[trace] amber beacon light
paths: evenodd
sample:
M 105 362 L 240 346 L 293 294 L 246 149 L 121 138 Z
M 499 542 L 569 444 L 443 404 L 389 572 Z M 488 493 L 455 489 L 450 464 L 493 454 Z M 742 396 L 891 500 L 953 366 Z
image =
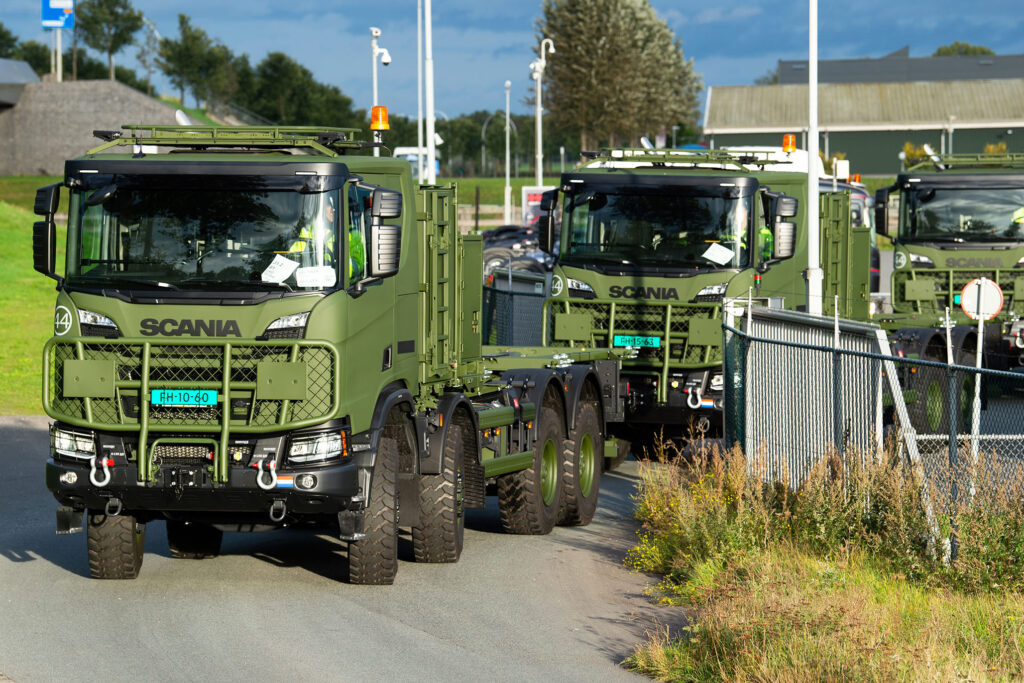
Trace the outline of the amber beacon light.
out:
M 387 107 L 382 105 L 372 106 L 371 113 L 371 130 L 378 131 L 389 130 L 388 114 Z
M 795 135 L 793 134 L 785 134 L 783 137 L 783 151 L 787 153 L 791 153 L 796 150 Z

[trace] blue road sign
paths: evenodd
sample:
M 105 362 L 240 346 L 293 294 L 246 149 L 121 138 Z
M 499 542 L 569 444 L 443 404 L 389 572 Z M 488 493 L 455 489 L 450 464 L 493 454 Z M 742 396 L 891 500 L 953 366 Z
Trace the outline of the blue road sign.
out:
M 42 0 L 42 26 L 45 28 L 65 28 L 69 29 L 74 27 L 74 0 Z

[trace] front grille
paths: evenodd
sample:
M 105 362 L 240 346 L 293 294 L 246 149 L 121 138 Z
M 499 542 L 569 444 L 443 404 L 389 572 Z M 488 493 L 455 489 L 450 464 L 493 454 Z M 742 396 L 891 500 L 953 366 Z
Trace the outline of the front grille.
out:
M 713 304 L 674 304 L 669 305 L 649 304 L 614 303 L 607 301 L 551 301 L 551 313 L 589 314 L 591 321 L 591 343 L 598 347 L 612 347 L 615 335 L 629 336 L 660 337 L 659 347 L 643 347 L 637 350 L 637 360 L 624 362 L 626 366 L 633 365 L 656 366 L 667 362 L 674 367 L 686 367 L 719 363 L 722 359 L 721 345 L 690 343 L 690 321 L 695 320 L 720 320 L 721 306 Z M 568 342 L 551 339 L 551 346 L 567 346 Z M 669 359 L 665 358 L 666 348 L 670 348 Z
M 215 429 L 230 419 L 233 431 L 240 427 L 271 427 L 288 428 L 293 423 L 330 419 L 336 406 L 337 353 L 332 345 L 314 341 L 231 343 L 230 358 L 225 358 L 226 342 L 190 345 L 152 341 L 146 347 L 143 343 L 62 338 L 48 341 L 44 369 L 47 383 L 46 410 L 51 417 L 73 421 L 89 420 L 91 426 L 140 424 L 142 417 L 141 394 L 144 367 L 148 367 L 149 390 L 169 388 L 214 388 L 222 401 L 226 369 L 231 401 L 229 415 L 225 416 L 221 402 L 211 406 L 187 407 L 149 405 L 149 427 L 155 430 L 167 426 L 202 426 Z M 113 367 L 116 389 L 115 398 L 82 398 L 63 395 L 65 362 L 73 359 L 110 362 Z M 306 365 L 307 395 L 305 400 L 255 399 L 252 387 L 257 382 L 259 365 L 266 363 L 288 363 L 295 360 Z
M 1004 293 L 1004 311 L 1013 311 L 1016 304 L 1016 282 L 1024 278 L 1024 272 L 1018 270 L 994 271 L 945 270 L 919 269 L 896 271 L 893 280 L 893 308 L 896 313 L 931 313 L 942 315 L 947 307 L 953 310 L 958 310 L 960 306 L 959 301 L 954 301 L 954 297 L 960 294 L 966 285 L 975 279 L 984 277 L 1000 285 Z
M 213 452 L 210 446 L 201 444 L 197 445 L 179 444 L 158 444 L 154 449 L 154 465 L 198 465 L 207 464 L 212 461 Z

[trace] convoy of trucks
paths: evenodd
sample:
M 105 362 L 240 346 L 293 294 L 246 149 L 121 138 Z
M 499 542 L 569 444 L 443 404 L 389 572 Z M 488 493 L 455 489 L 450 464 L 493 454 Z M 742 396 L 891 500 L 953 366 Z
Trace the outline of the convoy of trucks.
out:
M 146 523 L 165 520 L 172 558 L 202 558 L 218 554 L 224 531 L 257 531 L 291 527 L 327 528 L 348 543 L 347 577 L 354 584 L 391 584 L 397 570 L 398 527 L 409 527 L 416 561 L 453 563 L 462 554 L 465 509 L 484 507 L 486 494 L 497 495 L 502 527 L 510 533 L 545 534 L 556 524 L 585 525 L 593 518 L 606 454 L 606 425 L 624 419 L 618 367 L 627 350 L 486 349 L 481 342 L 481 238 L 458 231 L 454 186 L 415 186 L 406 161 L 359 154 L 368 147 L 352 130 L 335 128 L 126 126 L 122 131 L 96 131 L 105 143 L 66 164 L 64 181 L 37 191 L 33 245 L 35 269 L 57 281 L 55 329 L 43 352 L 43 407 L 53 421 L 45 482 L 57 500 L 57 533 L 86 530 L 90 574 L 97 578 L 135 578 L 142 563 Z M 70 193 L 64 273 L 57 274 L 55 216 L 61 188 Z
M 329 528 L 349 544 L 347 574 L 351 583 L 391 584 L 397 570 L 398 527 L 409 527 L 416 561 L 453 562 L 462 554 L 465 509 L 483 507 L 486 494 L 497 495 L 502 527 L 510 533 L 545 534 L 557 524 L 584 525 L 594 516 L 602 471 L 651 446 L 657 434 L 673 437 L 719 429 L 724 391 L 721 324 L 724 302 L 739 299 L 795 310 L 806 309 L 804 269 L 808 261 L 807 173 L 780 170 L 778 154 L 753 151 L 614 149 L 591 153 L 543 199 L 538 243 L 553 262 L 535 346 L 484 345 L 482 237 L 458 230 L 455 186 L 415 186 L 408 162 L 365 155 L 354 130 L 337 128 L 125 126 L 123 131 L 96 131 L 105 143 L 66 165 L 64 182 L 38 190 L 33 250 L 36 269 L 58 281 L 54 336 L 44 347 L 43 406 L 53 421 L 45 482 L 56 498 L 58 534 L 86 530 L 90 575 L 99 578 L 134 578 L 141 567 L 146 523 L 163 520 L 173 558 L 202 558 L 218 554 L 223 532 L 303 527 Z M 822 186 L 818 210 L 824 302 L 844 318 L 876 321 L 890 332 L 896 353 L 946 361 L 947 337 L 959 363 L 978 350 L 977 327 L 957 311 L 965 283 L 982 276 L 1001 284 L 1007 300 L 1001 316 L 988 323 L 982 355 L 986 366 L 1014 370 L 1024 365 L 1024 155 L 957 155 L 910 167 L 876 195 L 875 232 L 889 235 L 888 199 L 899 193 L 890 311 L 876 316 L 871 300 L 874 237 L 860 188 Z M 939 373 L 922 372 L 903 385 L 918 430 L 942 431 L 954 409 Z M 55 215 L 62 186 L 70 193 L 65 272 L 57 275 Z

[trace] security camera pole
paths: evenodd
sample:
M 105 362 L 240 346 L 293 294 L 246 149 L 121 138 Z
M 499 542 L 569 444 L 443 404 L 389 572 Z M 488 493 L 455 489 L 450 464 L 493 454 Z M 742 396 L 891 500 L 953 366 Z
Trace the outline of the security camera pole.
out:
M 552 39 L 546 38 L 541 42 L 539 59 L 531 63 L 532 76 L 536 83 L 535 93 L 536 113 L 535 111 L 536 143 L 536 185 L 540 187 L 543 183 L 542 177 L 543 173 L 542 130 L 542 79 L 544 70 L 546 66 L 546 50 L 554 55 L 555 49 Z
M 377 40 L 381 35 L 381 30 L 376 27 L 370 27 L 371 39 L 372 67 L 372 105 L 377 107 L 378 101 L 378 85 L 377 66 L 378 56 L 385 67 L 391 63 L 391 59 L 390 54 L 386 48 L 379 48 Z M 374 147 L 373 151 L 374 157 L 379 157 L 380 153 L 379 147 Z

